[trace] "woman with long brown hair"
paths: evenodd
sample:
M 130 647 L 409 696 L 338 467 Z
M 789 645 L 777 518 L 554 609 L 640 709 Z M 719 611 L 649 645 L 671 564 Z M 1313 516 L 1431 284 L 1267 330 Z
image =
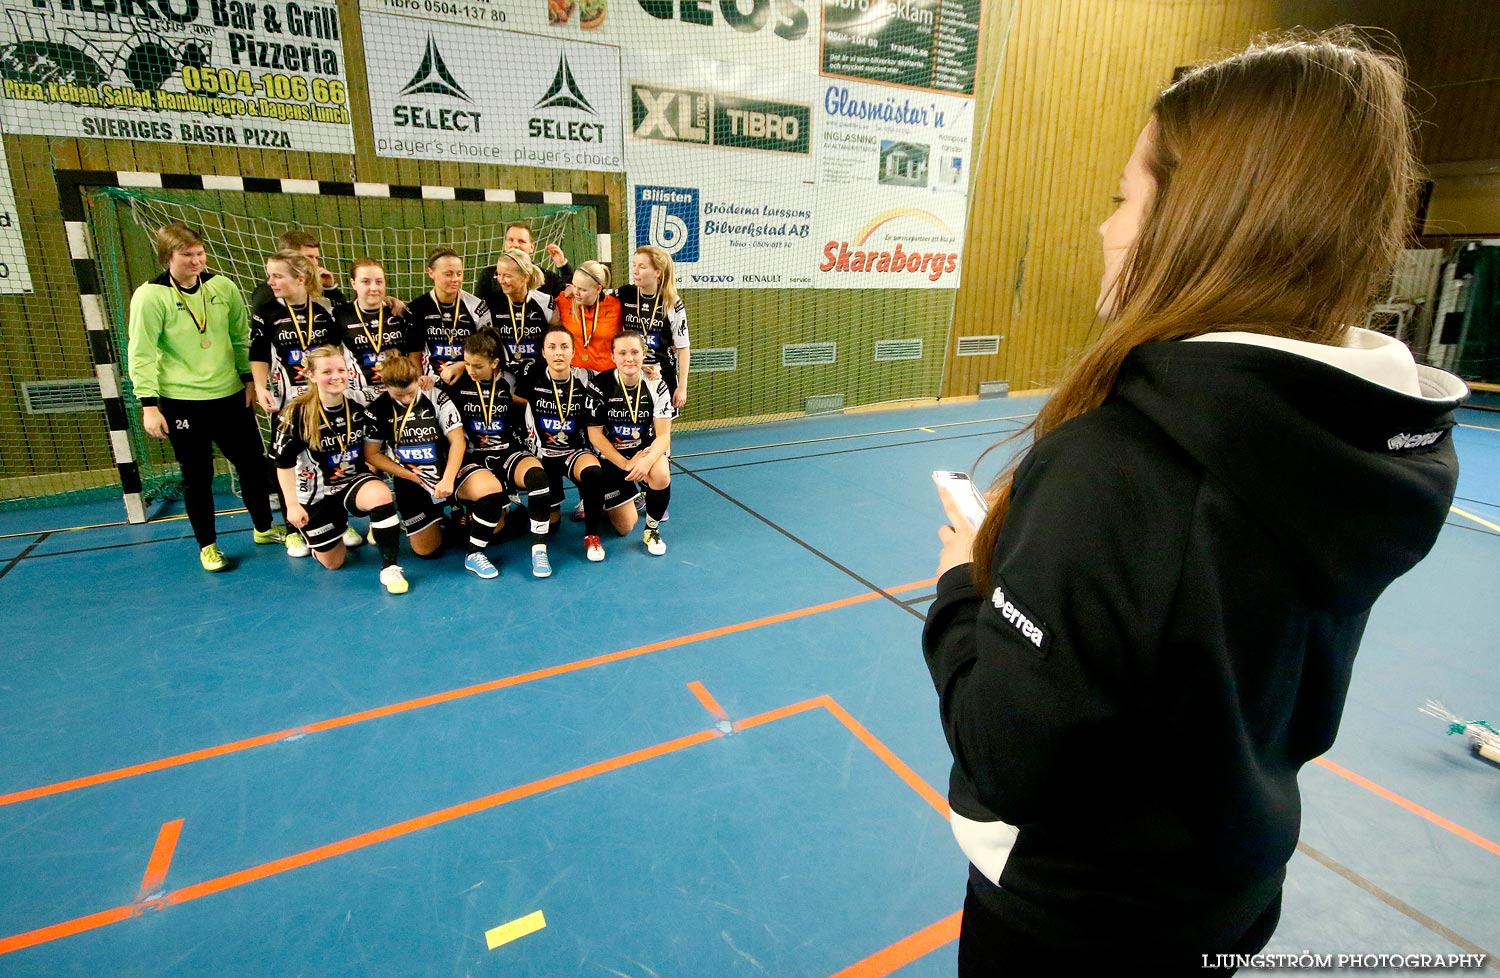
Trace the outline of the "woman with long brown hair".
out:
M 1402 67 L 1347 32 L 1269 42 L 1191 71 L 1162 92 L 1125 168 L 1115 212 L 1104 224 L 1103 330 L 1031 424 L 1032 446 L 1001 473 L 979 532 L 969 530 L 952 499 L 924 646 L 955 764 L 949 789 L 954 831 L 972 864 L 958 959 L 960 975 L 1031 972 L 1065 959 L 1076 970 L 1115 968 L 1124 959 L 1151 974 L 1199 969 L 1206 954 L 1257 952 L 1278 922 L 1282 884 L 1300 830 L 1297 770 L 1332 745 L 1362 631 L 1375 598 L 1434 544 L 1456 486 L 1457 462 L 1448 434 L 1466 388 L 1454 377 L 1417 364 L 1398 341 L 1357 327 L 1390 274 L 1408 224 L 1416 177 Z

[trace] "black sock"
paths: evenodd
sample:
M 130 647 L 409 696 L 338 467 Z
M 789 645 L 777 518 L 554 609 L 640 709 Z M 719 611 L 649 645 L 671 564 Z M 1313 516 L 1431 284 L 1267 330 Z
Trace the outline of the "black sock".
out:
M 400 537 L 400 522 L 394 502 L 388 502 L 373 508 L 369 513 L 376 543 L 381 555 L 383 568 L 397 563 Z
M 603 510 L 603 497 L 602 468 L 596 465 L 584 469 L 577 474 L 576 481 L 584 506 L 586 535 L 598 536 Z
M 653 527 L 657 525 L 667 510 L 670 497 L 670 483 L 668 486 L 661 489 L 653 489 L 648 486 L 645 493 L 646 501 L 646 519 L 648 527 Z
M 551 492 L 546 471 L 542 466 L 535 466 L 527 472 L 524 478 L 524 487 L 526 491 L 526 506 L 531 527 L 533 544 L 545 544 L 549 532 L 551 508 Z
M 470 504 L 470 515 L 468 528 L 467 553 L 471 554 L 483 551 L 492 540 L 498 523 L 503 519 L 503 513 L 507 500 L 502 492 L 494 492 Z

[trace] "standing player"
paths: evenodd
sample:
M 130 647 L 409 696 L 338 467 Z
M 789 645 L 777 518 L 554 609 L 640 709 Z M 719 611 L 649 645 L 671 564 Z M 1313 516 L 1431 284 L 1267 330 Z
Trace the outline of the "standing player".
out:
M 334 319 L 344 334 L 343 344 L 351 355 L 355 369 L 351 386 L 372 400 L 382 392 L 381 365 L 387 351 L 408 355 L 420 371 L 423 345 L 423 339 L 405 318 L 390 311 L 386 302 L 386 279 L 383 265 L 374 258 L 358 258 L 352 266 L 351 281 L 356 297 L 354 302 L 338 304 L 334 309 Z
M 269 417 L 273 434 L 278 428 L 278 412 L 308 389 L 308 381 L 303 360 L 308 351 L 324 346 L 340 347 L 344 336 L 334 319 L 331 305 L 322 296 L 322 286 L 316 265 L 297 251 L 280 251 L 266 261 L 267 282 L 273 297 L 252 310 L 250 360 L 257 398 Z M 290 557 L 306 557 L 310 550 L 302 534 L 289 530 L 284 544 Z M 351 527 L 344 543 L 357 547 L 363 540 Z
M 464 423 L 456 406 L 442 389 L 420 390 L 421 368 L 397 350 L 387 353 L 381 372 L 384 392 L 372 401 L 366 411 L 370 426 L 364 446 L 365 461 L 375 470 L 393 476 L 397 506 L 413 552 L 422 558 L 435 558 L 441 549 L 443 506 L 450 498 L 463 502 L 469 510 L 465 569 L 483 579 L 493 579 L 500 574 L 485 552 L 502 517 L 506 501 L 500 481 L 482 466 L 466 462 Z
M 516 407 L 512 387 L 502 371 L 501 340 L 493 329 L 478 332 L 466 339 L 464 359 L 466 370 L 453 384 L 441 387 L 458 409 L 464 423 L 469 448 L 464 461 L 481 465 L 517 497 L 524 493 L 532 534 L 532 574 L 542 579 L 552 574 L 546 545 L 552 507 L 548 473 L 536 456 L 525 448 L 523 431 L 514 424 L 511 408 Z
M 589 439 L 603 463 L 603 505 L 615 530 L 623 537 L 636 525 L 637 513 L 632 503 L 639 491 L 636 484 L 646 483 L 646 526 L 643 541 L 649 553 L 663 556 L 667 550 L 658 528 L 670 500 L 669 459 L 671 419 L 678 415 L 664 380 L 647 378 L 641 373 L 646 349 L 639 333 L 627 332 L 613 337 L 613 355 L 617 369 L 596 376 L 589 408 Z
M 497 261 L 499 289 L 494 292 L 490 308 L 492 320 L 503 342 L 503 359 L 513 371 L 519 372 L 520 366 L 528 361 L 541 361 L 541 337 L 554 317 L 554 299 L 539 287 L 542 281 L 542 270 L 536 267 L 525 253 L 519 250 L 508 250 Z
M 536 286 L 549 297 L 554 297 L 561 293 L 571 280 L 572 270 L 562 249 L 556 242 L 548 244 L 545 249 L 547 255 L 557 268 L 557 272 L 544 272 L 544 279 Z M 513 222 L 506 227 L 502 248 L 503 252 L 520 251 L 531 261 L 535 261 L 535 247 L 530 225 L 524 222 Z M 491 304 L 493 310 L 501 285 L 498 281 L 500 270 L 497 263 L 496 267 L 482 270 L 476 290 L 477 294 Z
M 611 347 L 612 338 L 621 330 L 621 303 L 615 296 L 606 294 L 610 278 L 608 269 L 597 261 L 585 261 L 574 273 L 572 287 L 557 298 L 557 320 L 568 329 L 574 340 L 573 366 L 585 368 L 593 375 L 614 369 Z
M 213 491 L 213 451 L 215 443 L 239 475 L 244 503 L 254 525 L 253 539 L 258 545 L 285 541 L 285 530 L 272 526 L 268 476 L 253 411 L 254 388 L 249 363 L 250 329 L 240 289 L 228 278 L 206 271 L 207 258 L 203 238 L 185 224 L 173 222 L 155 234 L 158 255 L 167 271 L 135 291 L 130 302 L 127 357 L 130 379 L 141 404 L 143 426 L 150 437 L 168 439 L 181 470 L 184 505 L 200 551 L 200 564 L 207 571 L 223 571 L 230 566 L 217 545 Z
M 322 265 L 321 245 L 316 237 L 304 229 L 288 229 L 276 238 L 276 251 L 297 251 L 312 262 L 323 289 L 323 295 L 335 308 L 348 300 L 336 286 L 336 276 Z M 254 292 L 249 308 L 253 309 L 275 298 L 267 283 L 262 283 Z M 406 305 L 395 297 L 387 295 L 383 300 L 391 312 L 398 316 L 404 314 Z
M 645 337 L 647 375 L 656 367 L 672 392 L 674 407 L 682 408 L 687 402 L 690 352 L 688 326 L 685 306 L 676 289 L 674 263 L 669 254 L 659 247 L 647 245 L 637 248 L 631 259 L 630 269 L 634 284 L 625 285 L 616 292 L 623 309 L 622 329 L 640 332 Z
M 481 329 L 492 326 L 490 312 L 485 302 L 473 294 L 463 290 L 463 260 L 452 248 L 440 247 L 430 253 L 426 262 L 426 270 L 434 288 L 410 303 L 405 317 L 415 330 L 415 335 L 422 337 L 427 375 L 452 383 L 463 371 L 463 346 L 468 337 Z
M 363 469 L 363 443 L 373 432 L 361 403 L 348 395 L 348 370 L 345 350 L 325 344 L 308 351 L 305 359 L 310 386 L 284 409 L 271 449 L 285 503 L 288 523 L 302 531 L 318 562 L 330 570 L 341 567 L 347 554 L 343 538 L 350 514 L 368 514 L 382 559 L 381 582 L 391 594 L 405 593 L 409 586 L 397 561 L 400 537 L 400 522 L 391 491 L 383 481 Z
M 551 325 L 542 340 L 545 364 L 532 361 L 517 382 L 515 402 L 526 406 L 539 455 L 547 471 L 550 484 L 558 489 L 552 499 L 553 521 L 558 519 L 564 477 L 571 478 L 582 497 L 585 511 L 585 547 L 589 561 L 603 561 L 605 554 L 599 535 L 602 510 L 602 472 L 597 456 L 588 448 L 586 400 L 590 395 L 589 377 L 584 369 L 571 366 L 574 353 L 571 333 L 562 325 Z

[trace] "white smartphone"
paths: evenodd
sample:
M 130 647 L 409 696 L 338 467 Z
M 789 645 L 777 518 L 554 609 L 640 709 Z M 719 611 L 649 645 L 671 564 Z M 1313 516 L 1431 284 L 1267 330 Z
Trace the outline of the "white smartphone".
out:
M 960 471 L 936 470 L 931 474 L 934 482 L 941 488 L 946 490 L 972 528 L 977 530 L 984 521 L 988 508 L 988 503 L 976 487 L 968 474 Z

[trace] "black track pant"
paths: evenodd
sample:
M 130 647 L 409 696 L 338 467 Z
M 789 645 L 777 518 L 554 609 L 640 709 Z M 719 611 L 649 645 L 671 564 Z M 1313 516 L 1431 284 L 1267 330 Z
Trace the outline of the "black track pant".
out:
M 238 474 L 244 503 L 256 528 L 264 531 L 271 527 L 271 514 L 267 492 L 268 476 L 264 452 L 253 409 L 246 406 L 244 392 L 238 392 L 223 398 L 201 401 L 159 398 L 158 406 L 167 422 L 169 440 L 181 470 L 184 505 L 197 542 L 202 547 L 216 542 L 215 507 L 212 485 L 213 474 L 213 450 L 216 445 Z

